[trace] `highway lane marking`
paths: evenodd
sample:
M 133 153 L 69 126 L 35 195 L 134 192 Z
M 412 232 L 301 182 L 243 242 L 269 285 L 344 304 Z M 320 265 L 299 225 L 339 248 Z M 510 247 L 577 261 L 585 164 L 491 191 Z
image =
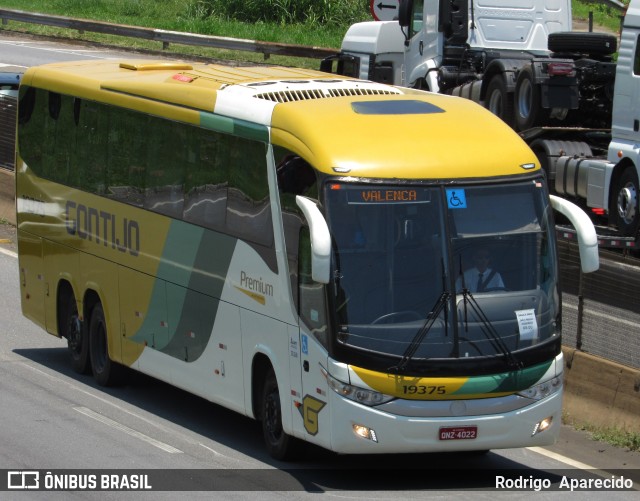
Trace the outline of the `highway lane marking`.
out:
M 560 462 L 581 470 L 587 470 L 594 474 L 604 478 L 608 478 L 612 477 L 612 473 L 603 470 L 579 461 L 574 460 L 562 455 L 545 449 L 541 447 L 528 447 L 527 450 L 540 454 L 546 457 Z M 637 483 L 634 483 L 633 489 L 637 489 Z M 614 470 L 618 476 L 620 470 Z
M 139 439 L 149 444 L 166 452 L 174 454 L 177 453 L 183 453 L 183 451 L 163 442 L 157 440 L 122 424 L 85 407 L 73 407 L 74 410 L 86 416 L 104 424 L 112 428 L 123 432 L 128 435 Z
M 13 258 L 18 258 L 18 254 L 12 251 L 0 247 L 0 253 L 1 253 Z
M 28 42 L 20 43 L 12 41 L 0 41 L 0 45 L 18 46 L 34 50 L 38 50 L 66 54 L 77 55 L 99 59 L 111 59 L 115 57 L 111 56 L 106 57 L 98 55 L 93 55 L 93 53 L 100 54 L 108 54 L 109 51 L 102 49 L 90 50 L 92 49 L 80 49 L 64 48 L 66 49 L 44 47 L 40 46 L 28 45 Z M 55 45 L 53 42 L 51 45 Z
M 225 455 L 201 443 L 199 443 L 200 446 L 213 453 L 215 456 L 219 457 L 228 458 Z
M 208 451 L 210 451 L 215 456 L 218 458 L 223 458 L 228 461 L 233 461 L 237 463 L 250 464 L 254 464 L 254 463 L 238 458 L 236 458 L 229 456 L 223 454 L 204 444 L 199 442 L 199 445 Z
M 171 433 L 175 434 L 175 431 L 171 430 L 163 425 L 136 413 L 128 410 L 125 408 L 117 404 L 83 389 L 77 385 L 70 382 L 64 379 L 48 373 L 33 366 L 25 362 L 23 366 L 28 368 L 51 380 L 52 380 L 59 384 L 61 383 L 69 387 L 78 392 L 95 399 L 118 410 L 144 422 L 166 433 Z
M 607 473 L 592 466 L 572 459 L 562 455 L 545 449 L 541 447 L 527 447 L 527 449 L 547 457 L 558 461 L 578 469 L 583 469 L 596 471 L 599 475 L 604 476 L 608 476 Z
M 118 410 L 144 422 L 151 426 L 164 432 L 176 436 L 188 443 L 193 444 L 197 444 L 210 451 L 216 456 L 233 460 L 239 463 L 255 464 L 249 461 L 224 455 L 182 433 L 178 433 L 174 430 L 168 428 L 159 423 L 129 410 L 117 404 L 83 389 L 77 385 L 60 377 L 50 374 L 31 365 L 23 362 L 23 366 L 28 368 L 37 373 L 59 384 L 61 383 L 69 387 L 78 392 L 82 393 Z
M 14 64 L 10 64 L 0 63 L 0 67 L 14 67 L 23 68 L 27 68 L 27 66 L 20 65 Z

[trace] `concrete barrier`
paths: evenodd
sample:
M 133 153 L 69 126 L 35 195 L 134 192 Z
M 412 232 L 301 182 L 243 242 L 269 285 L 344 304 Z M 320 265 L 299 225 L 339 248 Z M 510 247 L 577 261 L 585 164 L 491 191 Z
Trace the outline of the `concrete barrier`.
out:
M 15 200 L 15 176 L 13 172 L 5 169 L 0 168 L 0 221 L 5 221 L 15 225 L 16 223 Z
M 571 348 L 563 347 L 565 362 L 564 382 L 565 380 L 564 413 L 569 422 L 575 424 L 617 428 L 631 432 L 640 433 L 640 371 Z

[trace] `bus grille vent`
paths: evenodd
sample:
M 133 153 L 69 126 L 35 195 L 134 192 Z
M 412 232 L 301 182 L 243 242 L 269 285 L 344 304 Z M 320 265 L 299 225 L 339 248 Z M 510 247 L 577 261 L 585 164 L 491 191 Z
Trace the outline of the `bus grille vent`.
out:
M 386 89 L 364 88 L 338 88 L 334 89 L 315 89 L 293 90 L 286 90 L 256 94 L 255 97 L 262 99 L 280 103 L 317 99 L 351 96 L 363 96 L 378 95 L 399 94 L 400 92 Z

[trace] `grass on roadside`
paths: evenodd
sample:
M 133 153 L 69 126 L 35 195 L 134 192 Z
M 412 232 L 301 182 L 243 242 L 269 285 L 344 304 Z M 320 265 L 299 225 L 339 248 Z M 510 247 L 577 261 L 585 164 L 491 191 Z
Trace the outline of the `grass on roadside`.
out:
M 338 49 L 348 27 L 354 22 L 371 19 L 368 0 L 276 0 L 95 0 L 31 0 L 26 6 L 24 0 L 0 0 L 0 7 L 49 14 L 129 25 L 219 36 L 332 48 Z M 99 43 L 136 50 L 160 51 L 181 57 L 228 60 L 256 63 L 264 62 L 263 55 L 245 52 L 226 51 L 173 44 L 165 51 L 160 43 L 92 33 L 86 33 L 30 24 L 13 22 L 0 29 Z M 590 10 L 594 12 L 594 23 L 617 32 L 620 26 L 620 13 L 617 9 L 587 0 L 571 0 L 574 18 L 587 19 Z M 310 59 L 272 56 L 268 63 L 317 69 L 320 62 Z M 239 20 L 241 16 L 252 17 L 250 22 Z M 256 9 L 271 10 L 261 15 Z M 237 18 L 232 18 L 228 13 L 235 13 Z M 276 18 L 279 22 L 263 20 Z M 301 6 L 307 10 L 301 15 Z M 299 22 L 302 17 L 308 22 Z
M 322 24 L 315 22 L 308 24 L 297 23 L 287 24 L 259 21 L 250 23 L 212 14 L 206 15 L 199 13 L 196 7 L 207 2 L 203 0 L 98 0 L 90 2 L 82 0 L 31 0 L 27 6 L 23 0 L 0 0 L 0 7 L 4 8 L 128 25 L 218 36 L 331 48 L 338 48 L 349 24 L 333 22 Z M 265 62 L 263 55 L 242 51 L 229 51 L 173 44 L 165 51 L 161 43 L 136 39 L 69 30 L 27 23 L 11 22 L 0 29 L 78 41 L 85 41 L 136 50 L 157 51 L 165 54 L 174 54 L 178 57 L 230 60 L 254 63 Z M 319 69 L 319 60 L 279 56 L 271 56 L 268 63 Z M 369 12 L 363 10 L 360 20 L 371 18 Z
M 211 0 L 98 0 L 89 2 L 84 0 L 31 0 L 26 7 L 24 0 L 0 0 L 0 7 L 21 10 L 122 24 L 212 35 L 323 47 L 339 47 L 347 27 L 355 21 L 371 19 L 366 0 L 357 0 L 363 6 L 361 15 L 346 19 L 331 19 L 323 23 L 318 21 L 285 23 L 269 22 L 262 20 L 244 22 L 239 18 L 230 18 L 216 11 L 202 10 Z M 295 0 L 280 0 L 280 3 L 296 4 Z M 333 3 L 338 3 L 356 0 L 332 0 Z M 270 0 L 260 0 L 268 4 Z M 321 3 L 332 4 L 326 1 Z
M 606 443 L 616 447 L 628 449 L 630 451 L 640 451 L 640 433 L 621 429 L 616 427 L 610 427 L 598 426 L 591 424 L 579 422 L 574 419 L 566 413 L 563 416 L 563 422 L 571 426 L 578 431 L 584 431 L 588 433 L 593 440 Z
M 572 0 L 572 13 L 574 19 L 588 20 L 590 11 L 593 13 L 593 21 L 595 26 L 601 26 L 615 33 L 619 33 L 621 26 L 621 18 L 622 14 L 619 9 L 602 3 L 586 0 Z M 622 0 L 622 3 L 628 5 L 629 0 Z M 593 31 L 597 31 L 596 27 Z

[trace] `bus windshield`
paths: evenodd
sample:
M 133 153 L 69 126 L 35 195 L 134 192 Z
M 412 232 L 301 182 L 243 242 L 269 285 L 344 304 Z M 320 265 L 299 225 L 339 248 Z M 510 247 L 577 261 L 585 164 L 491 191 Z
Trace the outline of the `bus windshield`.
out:
M 358 353 L 361 361 L 369 354 L 374 358 L 405 359 L 409 366 L 428 361 L 473 358 L 477 361 L 500 358 L 513 361 L 516 356 L 560 335 L 559 314 L 560 305 L 550 209 L 542 179 L 518 183 L 448 187 L 440 186 L 400 186 L 331 182 L 326 185 L 325 196 L 327 213 L 333 240 L 333 281 L 330 291 L 333 301 L 335 340 L 340 349 Z

